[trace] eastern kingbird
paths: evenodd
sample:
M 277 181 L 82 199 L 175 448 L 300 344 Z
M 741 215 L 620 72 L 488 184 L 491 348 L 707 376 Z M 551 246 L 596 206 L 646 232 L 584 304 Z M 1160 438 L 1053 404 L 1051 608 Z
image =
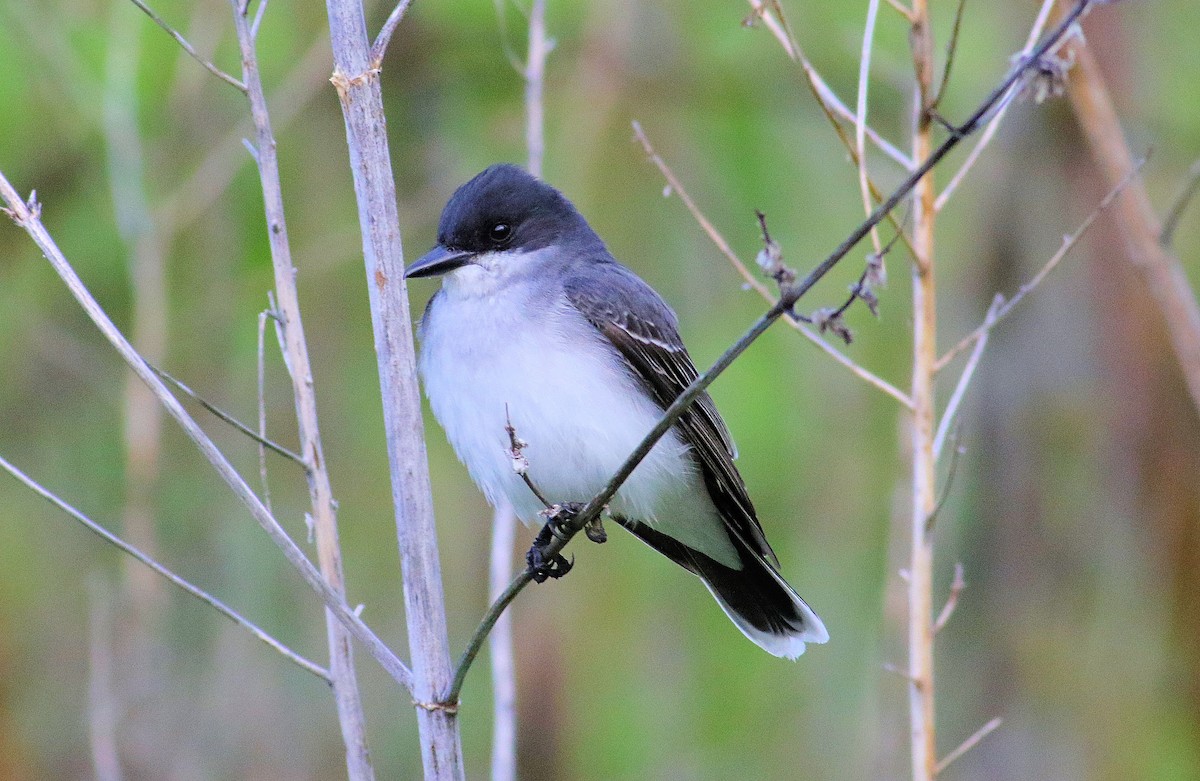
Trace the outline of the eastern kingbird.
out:
M 511 423 L 527 445 L 528 475 L 550 502 L 586 502 L 599 492 L 697 372 L 679 336 L 675 313 L 651 287 L 612 257 L 603 242 L 565 196 L 513 164 L 491 166 L 456 191 L 441 214 L 436 247 L 406 270 L 406 277 L 444 276 L 443 288 L 429 301 L 420 328 L 422 348 L 419 364 L 432 409 L 461 461 L 492 504 L 505 497 L 525 522 L 535 523 L 543 506 L 515 470 L 507 427 Z M 820 619 L 777 572 L 777 564 L 736 467 L 734 443 L 710 396 L 702 394 L 624 483 L 609 505 L 610 517 L 642 541 L 700 578 L 732 621 L 749 639 L 773 655 L 794 659 L 804 652 L 806 642 L 825 643 L 829 636 Z

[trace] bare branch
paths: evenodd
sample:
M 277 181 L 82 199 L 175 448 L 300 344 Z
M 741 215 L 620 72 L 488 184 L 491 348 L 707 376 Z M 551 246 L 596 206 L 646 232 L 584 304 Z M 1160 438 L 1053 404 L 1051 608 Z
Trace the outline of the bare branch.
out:
M 780 43 L 788 57 L 801 66 L 809 86 L 818 102 L 830 117 L 838 116 L 853 123 L 855 115 L 838 97 L 819 74 L 807 58 L 791 30 L 777 0 L 748 0 L 753 12 L 751 19 L 760 19 Z M 865 131 L 867 136 L 877 147 L 907 170 L 913 170 L 913 161 L 909 156 L 877 133 L 873 128 L 867 127 Z
M 1004 297 L 997 293 L 985 316 L 984 325 L 985 329 L 977 340 L 971 354 L 946 407 L 938 426 L 934 441 L 934 455 L 935 459 L 940 457 L 948 433 L 982 356 L 990 330 L 994 326 L 997 315 L 1004 303 Z
M 399 0 L 386 20 L 372 46 L 369 55 L 370 68 L 375 69 L 380 69 L 392 36 L 396 28 L 404 16 L 413 0 Z
M 955 749 L 938 762 L 936 768 L 938 775 L 942 772 L 954 761 L 973 748 L 988 735 L 1004 723 L 1001 717 L 995 717 L 980 728 Z
M 16 224 L 28 233 L 77 301 L 105 338 L 113 345 L 129 367 L 152 389 L 159 401 L 180 426 L 268 535 L 303 579 L 380 664 L 391 677 L 411 691 L 412 674 L 407 668 L 328 584 L 299 547 L 295 544 L 228 460 L 130 344 L 92 296 L 51 237 L 40 219 L 40 205 L 32 194 L 28 201 L 22 200 L 7 178 L 0 171 L 0 198 L 8 207 L 0 210 L 8 214 Z
M 260 434 L 239 421 L 231 415 L 207 400 L 187 385 L 164 370 L 154 366 L 147 364 L 152 371 L 162 378 L 170 382 L 183 393 L 197 402 L 206 410 L 221 420 L 253 440 L 259 445 L 288 459 L 303 467 L 307 466 L 300 455 Z
M 953 579 L 948 597 L 934 624 L 934 634 L 939 634 L 949 621 L 955 611 L 959 597 L 966 586 L 964 575 L 964 568 L 961 562 L 956 562 Z
M 435 701 L 450 683 L 453 671 L 449 650 L 443 588 L 419 390 L 417 386 L 411 312 L 408 303 L 394 175 L 391 163 L 378 69 L 372 69 L 370 46 L 362 5 L 356 0 L 326 0 L 335 69 L 331 81 L 338 93 L 344 118 L 358 213 L 381 392 L 398 545 L 401 561 L 408 639 L 415 674 L 413 692 L 426 781 L 458 780 L 464 776 L 461 741 L 455 709 Z
M 912 18 L 912 10 L 904 5 L 898 0 L 887 0 L 888 5 L 897 11 L 906 21 L 911 22 Z
M 944 96 L 950 77 L 953 64 L 955 60 L 960 32 L 966 4 L 966 0 L 958 0 L 950 38 L 947 47 L 947 52 L 943 70 L 936 94 L 932 101 L 931 108 L 936 109 Z
M 258 425 L 258 452 L 260 479 L 262 486 L 264 503 L 268 509 L 273 512 L 270 494 L 265 446 L 263 442 L 266 438 L 265 366 L 265 338 L 266 322 L 269 316 L 268 312 L 264 310 L 258 317 L 256 349 L 256 365 Z
M 248 91 L 244 83 L 219 68 L 210 61 L 201 56 L 182 35 L 159 16 L 141 0 L 129 0 L 141 10 L 162 29 L 168 33 L 187 53 L 213 75 L 244 93 Z
M 635 121 L 633 127 L 636 137 L 641 144 L 651 162 L 656 166 L 667 181 L 670 191 L 677 193 L 695 220 L 748 285 L 761 295 L 769 304 L 774 304 L 777 299 L 763 282 L 739 258 L 722 235 L 716 229 L 701 211 L 672 170 L 653 148 L 639 123 Z M 788 317 L 787 323 L 840 364 L 871 385 L 895 399 L 908 409 L 912 403 L 902 391 L 858 364 L 795 318 Z
M 1126 175 L 1100 202 L 1097 206 L 1082 222 L 1073 233 L 1064 236 L 1060 247 L 1031 279 L 1021 286 L 1015 295 L 997 310 L 990 326 L 985 322 L 968 334 L 937 360 L 936 368 L 940 371 L 961 352 L 978 340 L 988 331 L 1010 314 L 1025 296 L 1034 290 L 1075 246 L 1098 218 L 1109 208 L 1117 197 L 1138 175 L 1146 163 L 1146 158 L 1141 158 Z
M 296 653 L 215 597 L 177 575 L 137 548 L 113 534 L 33 479 L 1 456 L 0 466 L 25 486 L 70 516 L 100 538 L 143 564 L 168 581 L 188 594 L 213 608 L 287 659 L 303 669 L 328 682 L 330 678 L 326 670 Z
M 935 203 L 935 209 L 940 211 L 977 161 L 986 148 L 990 144 L 1011 104 L 1011 100 L 1006 98 L 989 122 L 982 135 L 965 160 L 939 195 Z M 1028 58 L 1046 25 L 1055 0 L 1044 0 L 1021 53 L 1021 57 Z
M 1186 183 L 1168 211 L 1163 221 L 1162 228 L 1159 235 L 1159 243 L 1165 248 L 1170 248 L 1176 228 L 1185 210 L 1200 188 L 1200 159 L 1197 159 L 1190 167 Z
M 334 499 L 320 432 L 313 376 L 300 312 L 295 269 L 291 257 L 276 147 L 258 67 L 256 45 L 246 14 L 245 0 L 230 0 L 242 59 L 242 70 L 256 133 L 257 165 L 263 197 L 268 239 L 272 258 L 277 306 L 272 306 L 293 388 L 301 455 L 304 459 L 320 570 L 330 587 L 344 599 L 345 589 Z M 367 742 L 365 721 L 349 635 L 330 611 L 325 612 L 331 676 L 350 778 L 354 781 L 374 781 Z
M 264 16 L 268 4 L 268 0 L 260 0 L 254 19 L 251 25 L 250 31 L 251 39 L 256 41 L 260 27 L 261 22 Z
M 1162 231 L 1144 185 L 1136 181 L 1119 200 L 1117 214 L 1122 226 L 1130 259 L 1161 312 L 1169 339 L 1195 409 L 1200 413 L 1200 303 L 1180 259 L 1161 245 Z M 1123 181 L 1134 166 L 1132 153 L 1126 141 L 1102 72 L 1089 47 L 1077 38 L 1068 54 L 1077 63 L 1068 75 L 1070 101 L 1088 144 L 1105 180 L 1112 184 Z
M 857 95 L 856 111 L 854 119 L 855 133 L 855 144 L 860 192 L 862 198 L 864 213 L 869 215 L 873 205 L 869 182 L 866 153 L 867 101 L 870 72 L 871 55 L 879 4 L 879 0 L 869 0 L 861 51 Z M 876 254 L 882 255 L 882 247 L 877 228 L 872 228 L 870 235 Z

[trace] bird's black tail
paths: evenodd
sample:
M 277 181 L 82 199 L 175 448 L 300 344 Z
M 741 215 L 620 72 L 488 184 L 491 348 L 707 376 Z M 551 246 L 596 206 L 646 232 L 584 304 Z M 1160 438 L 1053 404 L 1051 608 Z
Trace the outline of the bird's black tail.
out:
M 828 634 L 821 620 L 762 555 L 751 549 L 736 535 L 730 535 L 742 563 L 742 569 L 734 569 L 723 564 L 640 521 L 616 518 L 617 522 L 651 547 L 698 576 L 705 584 L 729 617 L 749 639 L 773 655 L 793 660 L 803 653 L 807 642 L 826 643 Z

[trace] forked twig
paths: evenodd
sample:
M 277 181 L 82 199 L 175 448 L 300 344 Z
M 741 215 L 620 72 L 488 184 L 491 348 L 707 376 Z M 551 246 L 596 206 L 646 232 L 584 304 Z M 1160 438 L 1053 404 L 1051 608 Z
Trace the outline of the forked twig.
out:
M 16 224 L 27 232 L 88 316 L 129 366 L 152 390 L 166 410 L 179 424 L 220 476 L 282 551 L 289 562 L 330 611 L 366 648 L 392 678 L 411 692 L 412 673 L 328 584 L 228 460 L 131 345 L 100 306 L 69 263 L 40 220 L 40 205 L 32 194 L 28 200 L 22 200 L 7 178 L 0 171 L 0 198 L 7 206 L 0 210 L 12 218 Z
M 776 297 L 761 280 L 736 254 L 723 236 L 712 224 L 703 213 L 670 167 L 654 149 L 639 123 L 635 121 L 633 125 L 635 136 L 642 146 L 651 162 L 656 166 L 667 181 L 670 189 L 678 195 L 701 228 L 748 285 L 770 304 L 776 303 Z M 890 383 L 874 374 L 854 361 L 797 319 L 789 317 L 787 323 L 840 364 L 865 381 L 893 398 L 907 408 L 911 408 L 911 403 L 906 394 Z
M 245 83 L 222 70 L 210 61 L 201 56 L 182 35 L 157 14 L 141 0 L 129 0 L 141 10 L 156 24 L 167 33 L 194 59 L 213 75 L 244 93 L 248 91 Z
M 985 322 L 964 337 L 937 360 L 935 370 L 940 371 L 961 352 L 983 337 L 985 333 L 1008 316 L 1027 294 L 1034 290 L 1074 247 L 1088 231 L 1094 223 L 1112 204 L 1121 192 L 1135 179 L 1147 162 L 1147 158 L 1143 157 L 1127 174 L 1125 178 L 1110 191 L 1072 233 L 1064 236 L 1060 247 L 1032 278 L 1021 286 L 1019 290 L 996 311 L 990 325 Z

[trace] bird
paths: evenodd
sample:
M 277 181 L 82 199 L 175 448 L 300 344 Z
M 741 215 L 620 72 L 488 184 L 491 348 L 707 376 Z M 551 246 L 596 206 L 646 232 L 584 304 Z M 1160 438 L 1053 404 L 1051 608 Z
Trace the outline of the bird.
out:
M 442 286 L 430 299 L 417 330 L 421 345 L 418 365 L 430 407 L 461 462 L 493 507 L 506 499 L 526 524 L 537 523 L 544 505 L 514 466 L 513 444 L 519 445 L 529 481 L 553 503 L 585 503 L 599 492 L 697 372 L 679 334 L 676 314 L 654 289 L 616 259 L 579 211 L 560 191 L 513 164 L 495 164 L 455 190 L 441 214 L 435 247 L 405 269 L 406 278 L 442 277 Z M 637 538 L 700 579 L 739 631 L 771 655 L 795 660 L 808 643 L 826 643 L 829 637 L 821 619 L 783 578 L 734 460 L 737 456 L 733 440 L 710 395 L 702 393 L 630 475 L 607 506 L 609 517 Z

